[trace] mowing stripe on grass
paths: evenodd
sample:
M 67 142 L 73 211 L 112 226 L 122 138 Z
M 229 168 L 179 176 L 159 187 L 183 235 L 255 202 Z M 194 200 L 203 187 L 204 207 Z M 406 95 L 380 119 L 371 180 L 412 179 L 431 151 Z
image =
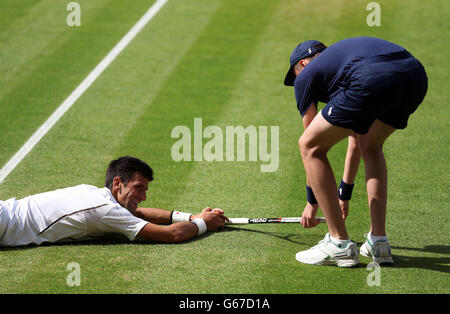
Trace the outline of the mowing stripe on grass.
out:
M 205 205 L 226 204 L 221 199 L 222 180 L 231 174 L 235 179 L 237 164 L 231 163 L 183 162 L 177 163 L 171 159 L 171 147 L 175 140 L 170 138 L 172 128 L 177 125 L 192 126 L 194 117 L 202 117 L 204 125 L 217 124 L 227 108 L 231 98 L 235 99 L 234 92 L 240 83 L 248 64 L 252 59 L 273 13 L 277 6 L 278 2 L 244 1 L 222 1 L 220 6 L 201 35 L 184 57 L 158 94 L 152 101 L 145 113 L 138 119 L 115 155 L 132 154 L 148 161 L 155 171 L 155 180 L 151 185 L 147 203 L 147 207 L 175 208 L 199 212 Z M 205 241 L 182 244 L 174 250 L 174 246 L 143 247 L 142 251 L 150 252 L 156 261 L 164 259 L 171 279 L 177 280 L 177 287 L 168 287 L 163 285 L 162 274 L 157 268 L 146 268 L 145 276 L 140 277 L 140 282 L 132 282 L 136 290 L 154 293 L 179 293 L 186 291 L 197 293 L 211 292 L 211 276 L 217 272 L 217 265 L 234 265 L 245 268 L 240 259 L 234 260 L 233 256 L 223 259 L 223 249 L 216 251 L 216 244 Z M 202 273 L 192 288 L 192 280 L 185 272 L 195 273 L 201 256 L 208 256 L 210 263 L 202 267 Z M 226 121 L 232 124 L 246 123 L 236 116 Z M 208 193 L 202 194 L 203 190 L 197 186 L 204 183 L 210 186 Z M 234 170 L 227 174 L 221 171 L 225 168 Z M 213 191 L 211 187 L 217 184 L 218 189 Z M 191 172 L 198 174 L 200 178 L 193 176 Z M 221 180 L 213 180 L 216 174 Z
M 217 0 L 208 1 L 208 6 L 197 6 L 202 0 L 169 1 L 166 5 L 151 22 L 151 27 L 146 27 L 139 34 L 85 93 L 78 99 L 76 104 L 68 111 L 6 179 L 0 187 L 0 199 L 25 196 L 62 187 L 85 183 L 100 186 L 104 184 L 104 170 L 109 161 L 116 157 L 117 149 L 125 139 L 122 138 L 133 128 L 136 121 L 152 102 L 185 55 L 201 33 L 221 2 Z M 107 52 L 133 25 L 148 8 L 150 3 L 143 7 L 133 8 L 133 15 L 127 10 L 128 22 L 125 28 L 114 28 L 114 33 L 120 32 L 120 35 L 102 45 L 102 53 L 97 53 L 95 58 L 82 58 L 91 65 L 85 67 L 84 74 L 77 76 L 78 79 L 65 82 L 65 93 L 70 94 L 76 81 L 81 81 Z M 112 15 L 111 11 L 123 11 L 123 2 L 116 0 L 108 13 L 95 17 L 96 25 L 102 25 L 105 18 Z M 52 59 L 62 55 L 67 55 L 80 36 L 76 36 L 62 49 L 58 49 Z M 55 109 L 49 108 L 36 124 L 36 130 Z M 4 164 L 22 145 L 17 145 L 8 158 L 0 159 L 0 164 Z M 46 62 L 38 68 L 40 72 L 51 66 L 51 62 Z M 35 131 L 31 130 L 22 137 L 24 142 Z M 67 169 L 72 169 L 68 176 L 61 176 L 61 170 L 67 173 Z M 50 89 L 46 89 L 39 97 L 51 93 Z M 65 97 L 52 97 L 62 102 Z M 120 126 L 113 133 L 111 126 Z M 89 38 L 96 39 L 102 31 Z M 82 47 L 81 56 L 87 54 Z M 60 96 L 64 91 L 57 90 Z M 79 59 L 75 65 L 81 64 Z M 134 151 L 126 151 L 127 155 Z M 194 21 L 191 16 L 197 17 Z M 44 178 L 45 184 L 41 185 Z
M 0 188 L 0 200 L 14 196 L 17 198 L 58 188 L 84 183 L 100 186 L 104 183 L 104 172 L 107 164 L 116 154 L 116 150 L 121 144 L 123 134 L 127 134 L 141 114 L 152 104 L 152 99 L 156 97 L 161 89 L 207 26 L 209 21 L 221 4 L 221 0 L 210 0 L 205 6 L 201 0 L 169 2 L 152 21 L 151 27 L 146 27 L 139 34 L 85 93 L 48 133 L 5 181 Z M 50 292 L 71 293 L 80 288 L 86 293 L 99 291 L 111 293 L 148 291 L 138 286 L 134 290 L 128 288 L 126 276 L 136 276 L 136 268 L 123 267 L 122 259 L 129 259 L 136 251 L 139 255 L 138 260 L 147 266 L 152 265 L 154 260 L 165 259 L 165 251 L 161 254 L 152 252 L 138 253 L 137 244 L 129 245 L 111 245 L 109 241 L 104 247 L 100 242 L 93 245 L 81 244 L 27 248 L 23 248 L 0 251 L 0 260 L 12 259 L 7 265 L 14 265 L 12 272 L 0 271 L 0 293 L 43 293 Z M 81 267 L 81 287 L 71 287 L 66 284 L 66 277 L 69 273 L 65 267 L 70 262 L 78 262 Z M 131 27 L 142 14 L 135 15 L 134 19 L 109 46 L 113 46 Z M 108 9 L 113 13 L 121 10 L 123 4 L 118 1 Z M 15 252 L 27 253 L 17 263 Z M 111 132 L 111 125 L 120 125 L 120 131 Z M 147 268 L 143 267 L 141 274 L 134 280 L 147 274 Z M 108 283 L 102 288 L 96 282 Z M 107 255 L 106 263 L 100 262 Z M 99 16 L 97 23 L 103 23 Z M 144 258 L 142 254 L 152 256 Z M 114 258 L 114 264 L 108 261 Z M 67 174 L 62 176 L 60 170 Z M 107 53 L 107 48 L 101 56 Z M 172 259 L 177 260 L 177 254 Z
M 0 171 L 0 182 L 1 184 L 4 180 L 33 148 L 69 109 L 75 102 L 91 85 L 101 74 L 128 45 L 145 26 L 159 11 L 167 2 L 169 0 L 159 0 L 155 3 L 154 3 L 144 15 L 117 44 L 94 69 L 69 96 L 44 123 L 28 140 L 21 148 L 4 166 Z
M 211 19 L 205 30 L 179 63 L 176 70 L 165 84 L 146 111 L 137 121 L 115 155 L 131 154 L 148 161 L 156 169 L 158 178 L 171 177 L 177 177 L 176 181 L 171 183 L 171 194 L 160 199 L 169 201 L 174 200 L 173 196 L 179 188 L 179 194 L 184 192 L 188 184 L 184 178 L 193 167 L 193 163 L 176 163 L 171 158 L 171 146 L 176 141 L 170 138 L 172 129 L 178 125 L 192 126 L 194 117 L 202 117 L 205 125 L 211 124 L 222 112 L 245 67 L 255 48 L 275 5 L 253 1 L 243 3 L 238 1 L 227 1 L 222 4 Z M 163 208 L 170 208 L 176 204 L 170 203 L 158 203 Z M 158 180 L 152 187 L 157 189 L 157 185 L 163 182 Z M 191 206 L 184 202 L 183 206 Z

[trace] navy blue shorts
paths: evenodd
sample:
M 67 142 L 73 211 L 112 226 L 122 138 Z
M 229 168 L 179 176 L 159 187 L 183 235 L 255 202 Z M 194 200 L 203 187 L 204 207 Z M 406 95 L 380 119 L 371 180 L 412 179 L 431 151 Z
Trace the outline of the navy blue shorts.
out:
M 322 116 L 331 124 L 345 128 L 349 128 L 360 134 L 366 134 L 376 119 L 397 129 L 402 129 L 406 128 L 409 116 L 413 113 L 424 99 L 428 86 L 427 76 L 422 64 L 407 51 L 393 54 L 374 56 L 360 60 L 349 65 L 345 72 L 340 89 L 334 94 L 329 102 L 322 110 Z

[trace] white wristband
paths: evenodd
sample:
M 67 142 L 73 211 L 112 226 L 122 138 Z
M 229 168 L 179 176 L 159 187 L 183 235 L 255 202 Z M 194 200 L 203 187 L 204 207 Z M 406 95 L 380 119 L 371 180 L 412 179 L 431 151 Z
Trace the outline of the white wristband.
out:
M 197 218 L 191 221 L 191 222 L 197 225 L 198 229 L 198 234 L 196 235 L 200 235 L 206 232 L 207 230 L 207 226 L 203 218 Z
M 172 214 L 172 223 L 183 222 L 189 222 L 192 214 L 191 213 L 187 213 L 178 211 L 173 211 Z

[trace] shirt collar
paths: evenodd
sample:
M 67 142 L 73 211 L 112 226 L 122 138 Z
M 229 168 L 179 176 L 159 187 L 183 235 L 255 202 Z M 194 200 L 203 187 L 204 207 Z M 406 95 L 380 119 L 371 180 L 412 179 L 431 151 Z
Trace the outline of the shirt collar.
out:
M 120 205 L 117 200 L 116 200 L 112 194 L 112 193 L 109 188 L 105 187 L 103 189 L 103 193 L 105 197 L 113 203 L 115 204 L 119 204 Z

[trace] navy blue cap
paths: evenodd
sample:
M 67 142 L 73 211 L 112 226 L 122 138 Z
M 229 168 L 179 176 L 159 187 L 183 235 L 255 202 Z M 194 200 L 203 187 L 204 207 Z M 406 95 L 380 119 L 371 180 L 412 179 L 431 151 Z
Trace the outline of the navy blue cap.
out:
M 296 77 L 293 68 L 296 63 L 302 59 L 310 57 L 315 55 L 315 54 L 324 50 L 327 48 L 325 45 L 318 41 L 314 40 L 309 40 L 301 43 L 294 49 L 290 57 L 290 67 L 286 75 L 284 82 L 285 86 L 293 86 Z

